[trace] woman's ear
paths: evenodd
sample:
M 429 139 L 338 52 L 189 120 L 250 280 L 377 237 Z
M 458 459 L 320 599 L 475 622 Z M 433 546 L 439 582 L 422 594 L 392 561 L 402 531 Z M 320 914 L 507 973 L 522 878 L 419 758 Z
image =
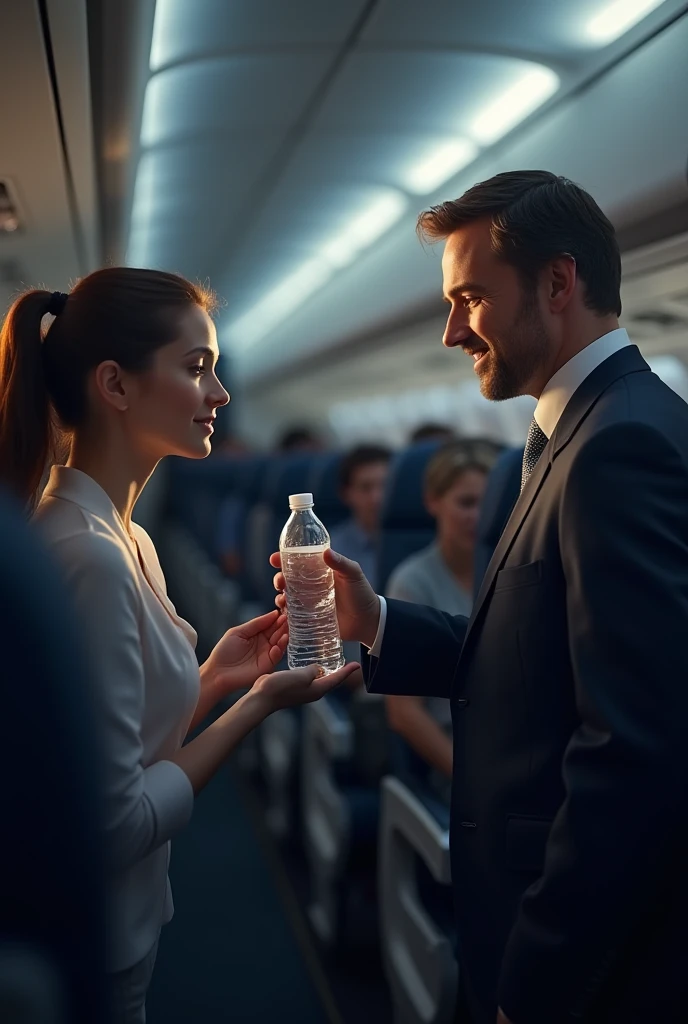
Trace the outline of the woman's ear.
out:
M 118 363 L 108 360 L 99 364 L 94 371 L 94 386 L 99 398 L 115 410 L 122 412 L 127 410 L 129 406 L 129 400 L 122 370 Z

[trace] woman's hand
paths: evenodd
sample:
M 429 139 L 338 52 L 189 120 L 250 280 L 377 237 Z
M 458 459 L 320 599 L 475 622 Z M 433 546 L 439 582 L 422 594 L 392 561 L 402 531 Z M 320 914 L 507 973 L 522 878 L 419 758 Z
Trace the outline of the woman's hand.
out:
M 278 611 L 272 611 L 228 630 L 212 651 L 203 669 L 210 673 L 218 700 L 236 690 L 251 687 L 259 677 L 271 672 L 284 656 L 288 640 L 286 615 Z
M 334 574 L 336 608 L 341 638 L 345 640 L 356 640 L 369 647 L 373 645 L 377 632 L 380 613 L 380 601 L 357 562 L 350 560 L 328 548 L 323 553 L 324 562 L 332 569 Z M 274 576 L 274 587 L 281 592 L 285 590 L 285 578 L 281 571 Z M 281 568 L 280 553 L 274 553 L 270 558 L 270 564 L 277 569 Z M 280 611 L 286 608 L 286 597 L 280 592 L 275 600 Z
M 279 672 L 262 676 L 255 683 L 247 697 L 252 696 L 258 698 L 265 707 L 265 714 L 287 707 L 312 702 L 319 699 L 354 673 L 360 666 L 353 661 L 334 672 L 326 675 L 320 665 L 312 665 L 302 668 Z

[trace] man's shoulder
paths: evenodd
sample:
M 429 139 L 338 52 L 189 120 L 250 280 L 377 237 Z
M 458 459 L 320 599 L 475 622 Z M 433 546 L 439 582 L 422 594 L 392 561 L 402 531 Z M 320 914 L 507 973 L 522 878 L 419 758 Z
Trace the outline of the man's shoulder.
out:
M 688 404 L 653 372 L 630 373 L 616 380 L 599 398 L 577 432 L 578 445 L 584 445 L 600 433 L 611 431 L 614 437 L 622 440 L 626 435 L 631 444 L 639 433 L 651 433 L 673 445 L 688 456 Z

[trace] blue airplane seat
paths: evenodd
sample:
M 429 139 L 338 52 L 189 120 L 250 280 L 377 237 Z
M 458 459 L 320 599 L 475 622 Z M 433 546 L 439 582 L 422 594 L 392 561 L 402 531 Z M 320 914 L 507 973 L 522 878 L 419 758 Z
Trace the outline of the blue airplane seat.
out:
M 422 1018 L 418 1008 L 424 1000 L 398 964 L 408 955 L 421 976 L 435 977 L 437 987 L 424 1011 L 428 1020 L 453 1019 L 456 984 L 456 942 L 449 877 L 448 841 L 449 809 L 428 786 L 429 767 L 402 738 L 390 731 L 389 746 L 392 774 L 384 780 L 382 790 L 379 849 L 382 954 L 395 1005 L 409 1022 Z M 423 504 L 423 479 L 428 462 L 442 441 L 433 441 L 414 445 L 401 452 L 392 465 L 382 520 L 379 571 L 380 588 L 383 593 L 390 575 L 403 560 L 433 541 L 436 526 Z M 406 900 L 402 892 L 411 894 Z
M 5 727 L 0 752 L 0 772 L 4 781 L 0 803 L 3 839 L 0 843 L 0 1018 L 31 1022 L 58 1019 L 77 1024 L 107 1021 L 105 882 L 103 835 L 100 821 L 99 744 L 90 707 L 90 684 L 79 629 L 60 575 L 42 546 L 36 530 L 27 525 L 20 510 L 2 495 L 0 499 L 0 639 L 3 653 L 2 698 Z
M 313 493 L 315 506 L 314 510 L 329 532 L 341 522 L 348 518 L 350 514 L 349 510 L 340 497 L 339 472 L 342 456 L 340 452 L 324 454 L 316 457 L 312 467 L 308 489 Z
M 382 593 L 393 570 L 407 557 L 431 543 L 435 535 L 435 523 L 425 508 L 423 501 L 423 476 L 429 459 L 440 446 L 442 442 L 434 440 L 412 446 L 399 453 L 393 461 L 388 482 L 382 517 L 378 567 L 378 587 Z
M 433 818 L 442 830 L 449 831 L 450 809 L 449 804 L 440 799 L 431 788 L 428 782 L 431 769 L 428 763 L 419 756 L 402 737 L 395 733 L 389 739 L 391 769 L 394 775 L 407 786 Z M 421 859 L 416 859 L 416 880 L 420 898 L 425 908 L 455 944 L 456 935 L 452 902 L 447 893 L 446 887 L 435 883 Z
M 277 467 L 281 460 L 279 456 L 266 456 L 246 463 L 240 474 L 240 492 L 246 503 L 246 512 L 242 527 L 243 578 L 242 589 L 247 600 L 258 602 L 267 610 L 273 607 L 274 592 L 270 593 L 273 571 L 267 562 L 270 553 L 274 549 L 271 545 L 273 515 L 270 499 L 272 484 Z
M 244 601 L 255 601 L 257 597 L 253 587 L 250 560 L 248 524 L 251 511 L 259 500 L 270 461 L 267 455 L 249 455 L 233 459 L 230 469 L 233 485 L 220 500 L 216 509 L 214 558 L 218 561 L 228 550 L 235 549 L 238 559 L 237 580 Z
M 272 583 L 274 572 L 268 562 L 270 554 L 278 549 L 280 533 L 290 514 L 288 499 L 290 494 L 309 491 L 310 475 L 315 457 L 314 453 L 300 453 L 292 455 L 282 456 L 271 462 L 264 477 L 260 500 L 270 509 L 263 538 L 262 560 L 264 564 L 264 586 L 259 596 L 264 598 L 271 607 L 274 600 L 274 591 Z
M 168 492 L 167 513 L 186 529 L 209 558 L 214 562 L 216 555 L 217 522 L 218 510 L 225 498 L 236 490 L 236 468 L 238 461 L 235 456 L 218 456 L 203 460 L 195 460 L 178 457 L 169 458 L 168 475 Z

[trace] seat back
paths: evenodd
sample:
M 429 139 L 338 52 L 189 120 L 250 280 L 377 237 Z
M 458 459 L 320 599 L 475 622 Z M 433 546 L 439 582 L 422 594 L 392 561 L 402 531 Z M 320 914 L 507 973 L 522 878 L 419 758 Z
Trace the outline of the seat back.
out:
M 442 442 L 435 440 L 408 447 L 396 457 L 391 467 L 382 518 L 379 560 L 379 589 L 383 592 L 391 573 L 403 560 L 431 543 L 435 535 L 435 523 L 425 508 L 423 500 L 423 478 L 428 462 Z M 392 771 L 409 786 L 415 787 L 424 783 L 431 769 L 398 734 L 391 733 L 389 739 L 389 754 Z
M 435 523 L 425 508 L 423 500 L 423 477 L 428 461 L 441 443 L 435 440 L 412 446 L 399 453 L 393 461 L 390 470 L 382 516 L 378 569 L 378 586 L 383 593 L 391 573 L 403 560 L 431 543 L 435 535 Z
M 266 459 L 263 464 L 252 470 L 247 468 L 242 492 L 246 497 L 246 514 L 243 532 L 243 543 L 244 577 L 243 581 L 244 597 L 264 604 L 271 585 L 270 581 L 274 572 L 267 562 L 270 552 L 275 549 L 270 544 L 273 514 L 270 502 L 271 488 L 278 461 L 275 457 Z M 271 596 L 267 608 L 272 606 Z
M 218 455 L 205 460 L 196 460 L 178 457 L 167 459 L 167 487 L 168 493 L 167 510 L 171 517 L 188 531 L 209 558 L 214 559 L 216 552 L 218 510 L 225 498 L 236 491 L 236 468 L 239 461 L 236 457 Z
M 342 458 L 341 453 L 326 453 L 316 457 L 312 466 L 308 490 L 313 493 L 316 513 L 329 531 L 334 527 L 349 517 L 350 513 L 340 496 L 339 471 Z
M 19 1019 L 29 1022 L 51 1020 L 40 1008 L 51 1005 L 55 1020 L 84 1024 L 107 1020 L 105 981 L 104 869 L 98 762 L 99 744 L 90 707 L 88 671 L 81 648 L 79 631 L 60 577 L 33 530 L 5 497 L 0 495 L 0 647 L 2 651 L 2 704 L 4 725 L 0 755 L 2 841 L 0 845 L 0 1019 Z
M 266 501 L 270 509 L 271 517 L 267 539 L 266 561 L 270 554 L 278 548 L 280 533 L 290 514 L 288 499 L 291 494 L 309 491 L 312 471 L 317 456 L 313 453 L 298 453 L 291 455 L 283 456 L 276 462 L 267 486 Z M 273 570 L 269 572 L 270 593 L 272 593 L 272 582 Z

